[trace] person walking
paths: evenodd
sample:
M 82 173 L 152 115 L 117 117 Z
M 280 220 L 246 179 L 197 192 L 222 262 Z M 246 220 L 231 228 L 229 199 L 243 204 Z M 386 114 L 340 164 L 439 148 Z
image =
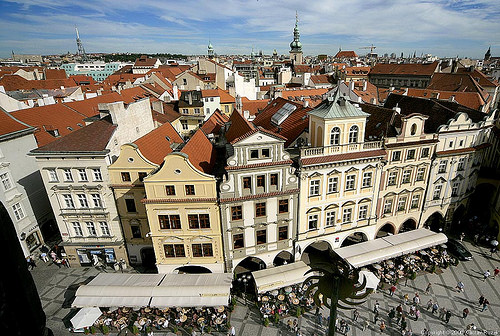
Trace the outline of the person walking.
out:
M 465 236 L 465 234 L 463 231 L 460 235 L 460 241 L 462 242 Z
M 457 287 L 458 292 L 464 292 L 464 288 L 465 286 L 463 282 L 459 281 L 457 284 L 456 289 Z
M 484 299 L 483 304 L 483 306 L 481 312 L 484 312 L 486 310 L 489 303 L 490 302 L 486 299 Z
M 418 306 L 420 302 L 420 298 L 418 293 L 415 293 L 415 295 L 413 299 L 413 304 L 414 302 L 415 306 Z
M 404 294 L 403 298 L 403 302 L 405 306 L 409 304 L 409 296 L 408 294 Z
M 451 311 L 449 310 L 447 310 L 446 313 L 445 317 L 445 321 L 448 325 L 450 319 L 452 315 Z
M 363 324 L 363 328 L 362 331 L 365 331 L 368 327 L 369 329 L 369 325 L 371 323 L 367 320 L 365 320 Z
M 386 328 L 386 326 L 384 322 L 382 321 L 380 324 L 380 332 L 383 333 L 385 332 Z
M 493 279 L 495 280 L 497 276 L 500 272 L 500 270 L 498 266 L 494 269 L 493 274 Z
M 393 296 L 396 290 L 397 289 L 395 285 L 394 284 L 390 287 L 389 292 L 390 290 L 390 295 Z
M 379 310 L 376 310 L 374 314 L 374 323 L 376 324 L 378 320 L 379 314 Z
M 437 301 L 433 303 L 432 308 L 432 314 L 436 314 L 434 313 L 439 309 L 439 305 L 438 305 Z
M 415 321 L 418 321 L 419 317 L 420 319 L 421 314 L 419 309 L 417 308 L 415 311 Z
M 390 312 L 388 314 L 389 320 L 392 324 L 392 320 L 395 318 L 396 314 L 395 308 L 393 308 L 395 307 L 391 308 Z
M 439 309 L 439 313 L 438 318 L 441 320 L 443 320 L 446 313 L 446 311 L 444 307 L 443 307 Z
M 469 313 L 469 309 L 467 307 L 463 309 L 463 319 L 465 320 Z
M 353 314 L 353 321 L 356 322 L 359 317 L 359 315 L 360 315 L 358 310 L 356 309 L 354 309 Z
M 428 299 L 430 300 L 427 302 L 427 310 L 430 310 L 433 305 L 433 303 L 432 299 Z
M 483 281 L 486 281 L 491 274 L 489 270 L 487 270 L 487 271 L 483 273 L 484 279 L 483 277 Z
M 373 311 L 374 313 L 378 312 L 380 304 L 379 303 L 377 299 L 374 305 Z
M 430 282 L 429 282 L 425 290 L 425 294 L 429 294 L 430 290 L 432 286 Z
M 479 301 L 479 305 L 482 306 L 485 299 L 485 298 L 481 293 L 481 295 L 478 301 Z
M 232 326 L 231 327 L 229 335 L 231 336 L 235 336 L 236 334 L 235 328 L 236 327 Z
M 407 327 L 407 322 L 405 317 L 403 315 L 401 322 L 401 327 L 400 325 L 401 329 L 400 330 L 402 331 L 406 329 Z

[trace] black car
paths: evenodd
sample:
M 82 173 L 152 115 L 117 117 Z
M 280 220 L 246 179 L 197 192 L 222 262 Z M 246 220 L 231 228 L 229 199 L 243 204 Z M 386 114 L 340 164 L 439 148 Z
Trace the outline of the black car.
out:
M 456 256 L 460 260 L 472 260 L 472 255 L 464 245 L 460 242 L 454 239 L 449 239 L 447 243 L 446 242 L 447 248 L 447 250 L 452 254 Z

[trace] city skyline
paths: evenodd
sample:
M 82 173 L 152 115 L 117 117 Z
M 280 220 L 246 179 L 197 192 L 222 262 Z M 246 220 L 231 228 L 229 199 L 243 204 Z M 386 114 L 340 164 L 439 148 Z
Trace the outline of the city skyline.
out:
M 76 52 L 75 33 L 74 26 L 78 27 L 82 41 L 87 52 L 120 52 L 205 54 L 210 39 L 217 54 L 249 54 L 253 50 L 271 54 L 274 48 L 281 54 L 288 54 L 297 10 L 304 55 L 326 54 L 333 55 L 339 50 L 354 50 L 359 54 L 365 54 L 369 50 L 361 48 L 374 44 L 379 55 L 394 53 L 403 55 L 429 53 L 441 57 L 462 57 L 481 58 L 491 44 L 492 55 L 498 53 L 500 42 L 500 23 L 495 19 L 500 13 L 496 0 L 443 0 L 435 1 L 411 0 L 402 4 L 396 1 L 316 1 L 304 2 L 296 1 L 205 1 L 167 2 L 155 0 L 136 2 L 128 0 L 109 3 L 46 0 L 2 0 L 1 5 L 0 24 L 5 27 L 0 34 L 0 57 L 8 57 L 12 51 L 18 54 L 52 54 Z

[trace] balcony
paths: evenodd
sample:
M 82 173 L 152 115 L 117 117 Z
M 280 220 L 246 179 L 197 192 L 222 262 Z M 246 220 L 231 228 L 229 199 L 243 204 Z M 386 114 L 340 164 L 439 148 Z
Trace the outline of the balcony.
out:
M 323 147 L 305 148 L 301 149 L 301 158 L 332 155 L 348 153 L 364 151 L 375 150 L 383 148 L 383 141 L 372 141 L 370 142 L 357 143 L 349 144 Z
M 108 214 L 108 212 L 106 208 L 62 208 L 61 211 L 61 215 L 66 216 L 87 215 L 102 215 L 104 216 Z

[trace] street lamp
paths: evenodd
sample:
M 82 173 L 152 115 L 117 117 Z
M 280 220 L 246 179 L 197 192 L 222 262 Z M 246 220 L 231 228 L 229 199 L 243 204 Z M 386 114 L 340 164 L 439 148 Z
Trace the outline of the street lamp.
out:
M 247 290 L 247 286 L 249 282 L 252 278 L 253 277 L 249 274 L 245 275 L 242 275 L 238 280 L 239 283 L 243 283 L 244 287 L 244 296 L 245 304 L 247 304 L 247 296 L 246 298 Z

